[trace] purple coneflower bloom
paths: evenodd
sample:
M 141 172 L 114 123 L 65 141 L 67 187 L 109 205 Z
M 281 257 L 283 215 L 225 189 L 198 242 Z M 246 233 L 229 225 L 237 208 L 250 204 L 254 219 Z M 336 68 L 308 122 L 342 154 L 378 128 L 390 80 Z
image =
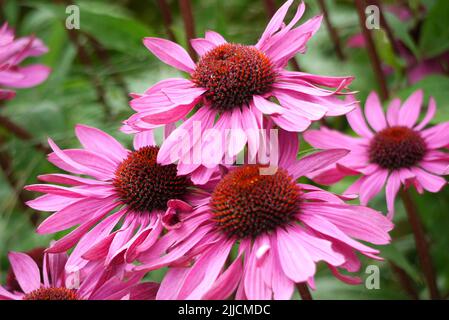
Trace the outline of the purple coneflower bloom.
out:
M 441 175 L 447 174 L 446 170 L 449 164 L 449 153 L 440 150 L 449 145 L 449 122 L 442 123 L 432 127 L 426 128 L 436 113 L 436 104 L 434 99 L 430 98 L 427 112 L 421 122 L 417 123 L 421 110 L 423 99 L 423 91 L 417 90 L 402 105 L 399 99 L 392 99 L 385 116 L 378 95 L 373 91 L 369 96 L 366 102 L 364 112 L 370 127 L 366 123 L 360 107 L 347 115 L 349 124 L 359 137 L 354 137 L 323 127 L 318 130 L 310 130 L 304 133 L 305 140 L 313 146 L 320 149 L 344 148 L 352 151 L 347 156 L 339 160 L 337 164 L 313 176 L 317 182 L 325 184 L 333 184 L 348 175 L 361 176 L 346 192 L 360 194 L 361 205 L 365 205 L 385 186 L 387 204 L 390 218 L 394 213 L 394 200 L 402 184 L 406 187 L 413 185 L 420 194 L 425 190 L 432 192 L 438 192 L 447 182 Z

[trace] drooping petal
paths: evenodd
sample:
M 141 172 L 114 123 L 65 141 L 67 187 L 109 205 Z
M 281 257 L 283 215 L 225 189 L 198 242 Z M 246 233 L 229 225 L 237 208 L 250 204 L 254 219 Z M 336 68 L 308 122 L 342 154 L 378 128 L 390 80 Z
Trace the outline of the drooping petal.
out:
M 386 199 L 388 211 L 388 218 L 392 220 L 395 212 L 395 199 L 401 185 L 401 181 L 400 177 L 399 172 L 395 171 L 393 171 L 388 178 L 386 186 Z
M 430 192 L 439 192 L 447 183 L 445 179 L 439 176 L 434 175 L 427 172 L 419 168 L 415 167 L 410 170 L 415 174 L 417 180 L 422 187 L 426 190 Z
M 277 248 L 280 260 L 280 264 L 285 274 L 293 281 L 297 283 L 307 281 L 315 272 L 315 264 L 309 254 L 300 243 L 296 242 L 296 237 L 292 236 L 289 232 L 279 228 L 276 233 L 277 237 Z
M 388 174 L 387 170 L 380 169 L 372 174 L 366 177 L 360 188 L 360 200 L 362 205 L 366 205 L 376 194 L 380 192 L 386 181 Z

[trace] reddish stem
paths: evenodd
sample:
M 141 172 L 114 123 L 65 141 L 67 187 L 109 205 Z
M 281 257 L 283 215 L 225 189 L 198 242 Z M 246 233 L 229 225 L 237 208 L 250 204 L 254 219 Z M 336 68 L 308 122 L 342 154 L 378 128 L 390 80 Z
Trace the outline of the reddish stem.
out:
M 197 56 L 196 53 L 190 43 L 190 40 L 196 38 L 195 25 L 195 23 L 192 11 L 191 2 L 190 0 L 179 0 L 179 4 L 184 24 L 186 35 L 188 50 L 189 53 L 191 57 L 195 60 Z
M 69 38 L 75 47 L 77 51 L 78 57 L 81 63 L 88 68 L 91 75 L 91 81 L 95 89 L 98 102 L 102 105 L 104 113 L 106 118 L 110 118 L 111 114 L 111 109 L 106 100 L 106 93 L 104 88 L 102 85 L 100 80 L 93 70 L 93 64 L 91 58 L 83 44 L 81 42 L 79 37 L 79 33 L 75 29 L 71 30 L 67 30 Z
M 324 20 L 332 41 L 338 57 L 341 60 L 345 60 L 345 56 L 341 46 L 338 34 L 337 29 L 333 26 L 328 13 L 326 4 L 324 0 L 318 0 L 318 3 L 320 7 L 323 14 Z
M 0 126 L 1 126 L 18 138 L 24 141 L 34 142 L 33 141 L 33 137 L 31 133 L 30 133 L 24 128 L 15 123 L 11 120 L 5 116 L 1 115 L 0 116 Z M 50 149 L 40 143 L 33 143 L 33 145 L 36 149 L 45 153 L 49 153 Z
M 14 174 L 13 169 L 12 162 L 12 158 L 6 149 L 5 142 L 1 136 L 0 139 L 0 167 L 3 172 L 4 176 L 17 198 L 16 204 L 24 211 L 30 210 L 24 203 L 32 199 L 26 193 L 23 188 L 23 185 L 21 185 Z M 38 217 L 35 213 L 30 216 L 30 221 L 34 227 L 37 225 Z
M 428 286 L 431 299 L 440 299 L 441 296 L 439 292 L 436 280 L 436 277 L 429 250 L 429 247 L 421 220 L 416 208 L 416 204 L 414 202 L 412 198 L 407 190 L 401 190 L 401 197 L 405 207 L 409 222 L 412 228 L 415 240 L 416 247 L 418 256 L 421 266 L 423 272 Z
M 303 300 L 313 300 L 313 298 L 308 287 L 307 288 L 307 284 L 303 283 L 297 283 L 296 286 L 300 295 L 300 296 L 302 299 Z
M 389 263 L 399 282 L 401 286 L 405 292 L 411 299 L 415 300 L 419 300 L 419 296 L 414 284 L 413 280 L 410 277 L 404 270 L 392 262 L 390 261 Z
M 377 52 L 375 46 L 370 30 L 366 27 L 365 23 L 366 19 L 365 10 L 366 5 L 365 1 L 361 0 L 355 0 L 355 3 L 359 18 L 359 22 L 362 32 L 364 38 L 366 43 L 368 52 L 372 67 L 378 83 L 380 87 L 380 93 L 382 100 L 387 100 L 389 95 L 386 79 L 381 66 L 381 62 Z
M 115 82 L 122 90 L 123 94 L 127 97 L 129 92 L 128 88 L 125 82 L 118 72 L 115 72 L 115 67 L 111 61 L 108 51 L 93 37 L 91 35 L 84 33 L 84 34 L 88 39 L 90 43 L 91 43 L 97 57 L 111 70 L 112 70 L 112 77 L 114 78 Z
M 166 32 L 170 40 L 174 42 L 177 42 L 176 37 L 174 33 L 171 28 L 173 19 L 172 18 L 171 12 L 169 6 L 165 0 L 157 0 L 158 5 L 161 11 L 163 21 Z

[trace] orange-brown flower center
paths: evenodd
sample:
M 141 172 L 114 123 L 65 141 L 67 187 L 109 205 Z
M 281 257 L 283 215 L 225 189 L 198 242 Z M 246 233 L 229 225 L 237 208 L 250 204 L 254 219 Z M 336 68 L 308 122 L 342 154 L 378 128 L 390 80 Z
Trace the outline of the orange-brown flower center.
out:
M 377 133 L 371 141 L 369 149 L 369 156 L 370 162 L 375 163 L 386 169 L 393 170 L 403 168 L 408 168 L 415 165 L 422 160 L 426 152 L 426 145 L 424 139 L 419 134 L 419 133 L 407 127 L 397 126 L 393 127 L 387 128 Z
M 137 212 L 148 213 L 154 210 L 167 210 L 167 201 L 171 199 L 181 199 L 187 191 L 188 179 L 184 176 L 177 176 L 177 169 L 175 164 L 165 165 L 161 165 L 157 163 L 157 155 L 160 148 L 153 146 L 148 146 L 140 149 L 129 154 L 128 158 L 123 161 L 116 170 L 115 177 L 113 184 L 121 200 L 133 210 Z
M 192 80 L 197 86 L 208 89 L 205 95 L 207 100 L 211 103 L 212 107 L 220 111 L 227 111 L 236 107 L 240 107 L 250 102 L 251 98 L 255 95 L 260 95 L 268 92 L 275 80 L 275 73 L 271 62 L 266 55 L 254 47 L 227 43 L 218 46 L 207 53 L 200 59 L 192 76 Z
M 48 288 L 40 288 L 29 293 L 24 296 L 22 300 L 80 300 L 75 290 L 69 289 L 62 287 L 56 288 L 58 287 L 50 287 Z
M 299 198 L 300 192 L 299 188 L 291 176 L 284 169 L 278 169 L 276 173 L 272 175 L 260 175 L 260 166 L 254 165 L 246 165 L 236 169 L 225 176 L 214 189 L 210 203 L 216 225 L 225 233 L 230 236 L 236 236 L 240 238 L 250 237 L 253 238 L 263 233 L 269 232 L 280 226 L 285 226 L 293 219 L 293 215 L 298 212 Z

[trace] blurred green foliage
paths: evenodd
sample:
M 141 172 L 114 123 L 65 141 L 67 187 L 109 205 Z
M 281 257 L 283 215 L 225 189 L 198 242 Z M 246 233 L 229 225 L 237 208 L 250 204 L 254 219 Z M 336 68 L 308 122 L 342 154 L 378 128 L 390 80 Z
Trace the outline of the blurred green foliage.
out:
M 121 0 L 117 1 L 73 1 L 80 7 L 81 17 L 80 42 L 86 49 L 91 60 L 90 64 L 84 63 L 77 54 L 77 49 L 64 26 L 66 5 L 58 1 L 30 0 L 3 0 L 0 17 L 14 27 L 18 36 L 33 34 L 42 39 L 50 49 L 49 53 L 36 59 L 54 69 L 49 79 L 38 87 L 19 91 L 15 99 L 5 104 L 0 112 L 27 129 L 34 136 L 31 141 L 21 141 L 0 127 L 0 133 L 8 138 L 1 148 L 12 156 L 12 169 L 19 187 L 37 181 L 36 175 L 58 171 L 45 158 L 44 154 L 33 147 L 34 142 L 46 143 L 46 138 L 50 136 L 63 148 L 78 146 L 72 129 L 77 122 L 101 128 L 129 145 L 131 138 L 119 132 L 120 121 L 132 115 L 128 103 L 128 92 L 140 92 L 161 79 L 179 75 L 177 71 L 160 62 L 146 50 L 141 41 L 144 36 L 167 37 L 161 13 L 156 1 Z M 363 102 L 369 92 L 378 88 L 366 50 L 350 48 L 346 45 L 347 39 L 360 31 L 356 12 L 351 1 L 327 0 L 327 6 L 332 23 L 337 29 L 347 59 L 340 61 L 324 24 L 309 44 L 307 53 L 296 57 L 303 71 L 313 73 L 331 75 L 355 75 L 352 90 L 358 91 L 357 98 Z M 449 1 L 436 1 L 404 1 L 414 13 L 411 20 L 404 22 L 388 12 L 386 16 L 395 37 L 403 43 L 418 61 L 440 55 L 449 49 Z M 250 44 L 257 40 L 266 25 L 268 18 L 262 1 L 244 0 L 194 0 L 192 3 L 198 37 L 207 29 L 217 30 L 231 41 Z M 0 175 L 0 280 L 4 279 L 8 263 L 6 257 L 9 250 L 28 250 L 37 246 L 47 246 L 53 237 L 36 235 L 32 222 L 33 212 L 23 206 L 5 176 Z M 424 88 L 427 97 L 434 96 L 438 104 L 437 122 L 449 120 L 449 75 L 431 75 L 412 85 L 408 85 L 405 60 L 395 53 L 383 30 L 374 30 L 374 38 L 383 63 L 394 69 L 388 80 L 392 93 L 403 99 L 417 88 Z M 432 255 L 435 261 L 440 287 L 444 293 L 449 292 L 449 231 L 449 187 L 442 192 L 415 197 L 431 243 Z M 365 268 L 368 263 L 379 265 L 381 269 L 381 290 L 369 290 L 363 286 L 350 286 L 337 281 L 324 267 L 318 272 L 316 298 L 333 299 L 375 299 L 406 298 L 387 261 L 376 262 L 365 260 L 360 275 L 366 279 Z M 398 212 L 395 218 L 396 227 L 393 233 L 394 242 L 389 246 L 381 249 L 384 257 L 399 266 L 417 283 L 420 296 L 427 297 L 418 264 L 412 235 L 401 204 L 397 203 Z M 185 46 L 186 38 L 177 1 L 169 0 L 173 21 L 171 28 L 178 41 Z M 305 19 L 319 13 L 317 1 L 309 0 Z M 343 130 L 348 130 L 344 117 L 329 120 L 330 125 Z M 371 203 L 372 207 L 385 212 L 385 199 L 380 195 Z M 350 183 L 348 179 L 330 189 L 341 193 Z M 164 270 L 149 275 L 152 279 L 161 280 Z M 105 93 L 100 100 L 95 86 L 100 86 Z M 103 54 L 98 54 L 92 42 L 103 50 Z

